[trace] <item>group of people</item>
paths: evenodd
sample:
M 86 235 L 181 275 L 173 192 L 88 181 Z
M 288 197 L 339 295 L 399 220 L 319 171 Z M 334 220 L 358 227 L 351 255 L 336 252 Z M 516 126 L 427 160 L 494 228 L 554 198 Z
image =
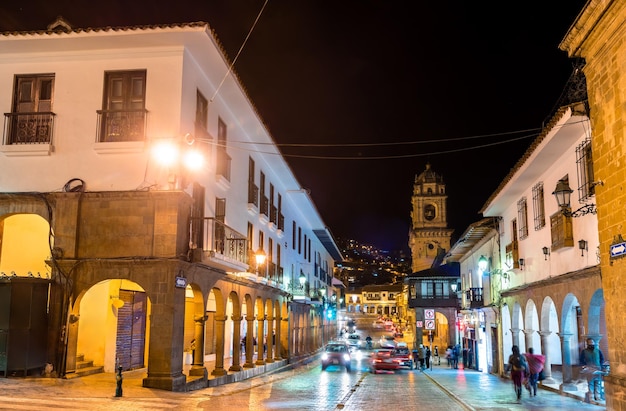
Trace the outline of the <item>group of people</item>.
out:
M 460 352 L 460 345 L 456 343 L 455 347 L 450 345 L 446 350 L 446 359 L 449 367 L 456 369 L 458 368 L 458 364 Z
M 546 359 L 545 355 L 535 354 L 533 348 L 528 348 L 528 352 L 524 354 L 520 353 L 519 347 L 515 344 L 512 348 L 512 353 L 508 359 L 507 370 L 510 371 L 514 386 L 517 399 L 521 400 L 522 386 L 524 384 L 528 390 L 530 396 L 537 396 L 537 391 L 538 381 L 542 380 L 544 366 Z M 600 349 L 595 346 L 595 342 L 591 339 L 587 339 L 587 345 L 580 355 L 580 363 L 583 373 L 587 375 L 588 387 L 588 396 L 593 395 L 595 400 L 601 399 L 602 387 L 602 374 L 601 372 L 604 361 L 604 356 Z
M 432 353 L 429 347 L 422 344 L 420 344 L 417 350 L 417 360 L 419 363 L 420 370 L 422 370 L 430 368 L 430 360 Z M 436 352 L 438 357 L 438 349 L 439 348 L 435 347 Z

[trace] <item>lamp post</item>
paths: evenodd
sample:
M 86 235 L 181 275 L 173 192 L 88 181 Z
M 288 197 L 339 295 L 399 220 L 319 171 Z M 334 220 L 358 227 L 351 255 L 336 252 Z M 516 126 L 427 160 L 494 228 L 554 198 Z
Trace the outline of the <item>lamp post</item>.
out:
M 263 249 L 259 248 L 256 252 L 255 254 L 256 264 L 256 268 L 257 276 L 259 273 L 259 268 L 265 263 L 266 259 L 266 255 Z
M 307 280 L 307 279 L 303 271 L 301 269 L 300 273 L 299 278 L 300 289 L 304 289 L 305 284 Z
M 580 208 L 572 213 L 571 209 L 571 205 L 570 201 L 573 190 L 571 189 L 567 178 L 559 180 L 552 194 L 554 195 L 563 215 L 567 217 L 580 217 L 589 214 L 596 214 L 597 210 L 596 205 L 592 203 L 584 205 Z M 604 184 L 602 180 L 600 180 L 589 183 L 588 188 L 589 192 L 593 194 L 593 188 L 598 185 L 603 186 Z

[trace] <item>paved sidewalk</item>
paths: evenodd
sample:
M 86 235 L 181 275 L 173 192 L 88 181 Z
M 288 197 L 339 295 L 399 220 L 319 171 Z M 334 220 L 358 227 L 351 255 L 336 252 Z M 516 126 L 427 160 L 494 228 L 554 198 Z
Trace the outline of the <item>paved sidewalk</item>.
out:
M 434 366 L 432 370 L 428 369 L 422 372 L 429 378 L 466 406 L 467 410 L 473 410 L 497 407 L 497 409 L 515 410 L 520 409 L 557 409 L 606 410 L 605 405 L 597 403 L 593 404 L 583 402 L 584 393 L 578 393 L 574 395 L 563 395 L 553 388 L 539 386 L 537 397 L 530 397 L 528 391 L 523 390 L 521 402 L 516 400 L 512 381 L 492 374 L 482 373 L 475 370 L 452 369 L 442 364 L 441 366 Z
M 605 405 L 584 403 L 581 397 L 562 395 L 556 390 L 546 387 L 540 388 L 536 397 L 530 397 L 525 389 L 520 402 L 516 401 L 511 380 L 473 370 L 451 369 L 443 364 L 422 372 L 415 370 L 406 372 L 423 374 L 454 398 L 468 411 L 485 409 L 504 410 L 579 410 L 601 411 L 606 409 Z M 73 398 L 110 398 L 116 395 L 116 377 L 114 373 L 102 373 L 73 379 L 37 378 L 0 378 L 0 390 L 13 396 L 20 396 L 26 398 L 39 398 L 61 396 L 71 392 Z M 146 374 L 146 369 L 123 372 L 123 396 L 127 398 L 142 398 L 179 399 L 188 395 L 201 395 L 198 391 L 187 393 L 174 393 L 142 387 L 142 381 Z M 228 384 L 221 388 L 227 392 L 230 388 Z M 354 396 L 366 395 L 356 390 Z

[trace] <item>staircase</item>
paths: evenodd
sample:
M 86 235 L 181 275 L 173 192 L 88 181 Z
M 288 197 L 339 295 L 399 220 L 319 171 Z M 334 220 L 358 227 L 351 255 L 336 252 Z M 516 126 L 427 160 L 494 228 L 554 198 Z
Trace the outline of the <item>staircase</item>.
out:
M 84 358 L 84 354 L 78 354 L 76 364 L 76 369 L 75 373 L 70 373 L 66 374 L 66 378 L 69 379 L 95 374 L 103 372 L 104 368 L 103 366 L 94 366 L 92 361 L 86 361 Z

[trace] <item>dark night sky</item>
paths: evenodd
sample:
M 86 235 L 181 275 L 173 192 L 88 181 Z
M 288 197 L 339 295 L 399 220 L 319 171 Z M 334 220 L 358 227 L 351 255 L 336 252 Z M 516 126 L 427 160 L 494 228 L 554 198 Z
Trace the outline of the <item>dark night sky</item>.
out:
M 534 0 L 519 2 L 451 0 L 427 1 L 361 0 L 268 0 L 256 26 L 234 67 L 277 143 L 327 145 L 314 147 L 280 146 L 302 186 L 309 189 L 323 220 L 336 237 L 352 238 L 386 249 L 407 248 L 413 178 L 423 171 L 428 161 L 447 183 L 449 224 L 457 236 L 480 217 L 479 210 L 529 145 L 556 104 L 572 71 L 572 63 L 558 46 L 586 0 Z M 11 2 L 3 1 L 0 7 L 0 31 L 44 29 L 60 14 L 76 27 L 97 27 L 206 21 L 212 26 L 230 58 L 235 57 L 266 0 L 173 1 L 111 0 L 100 2 L 77 0 L 22 0 Z M 363 146 L 337 146 L 341 144 L 359 144 Z

